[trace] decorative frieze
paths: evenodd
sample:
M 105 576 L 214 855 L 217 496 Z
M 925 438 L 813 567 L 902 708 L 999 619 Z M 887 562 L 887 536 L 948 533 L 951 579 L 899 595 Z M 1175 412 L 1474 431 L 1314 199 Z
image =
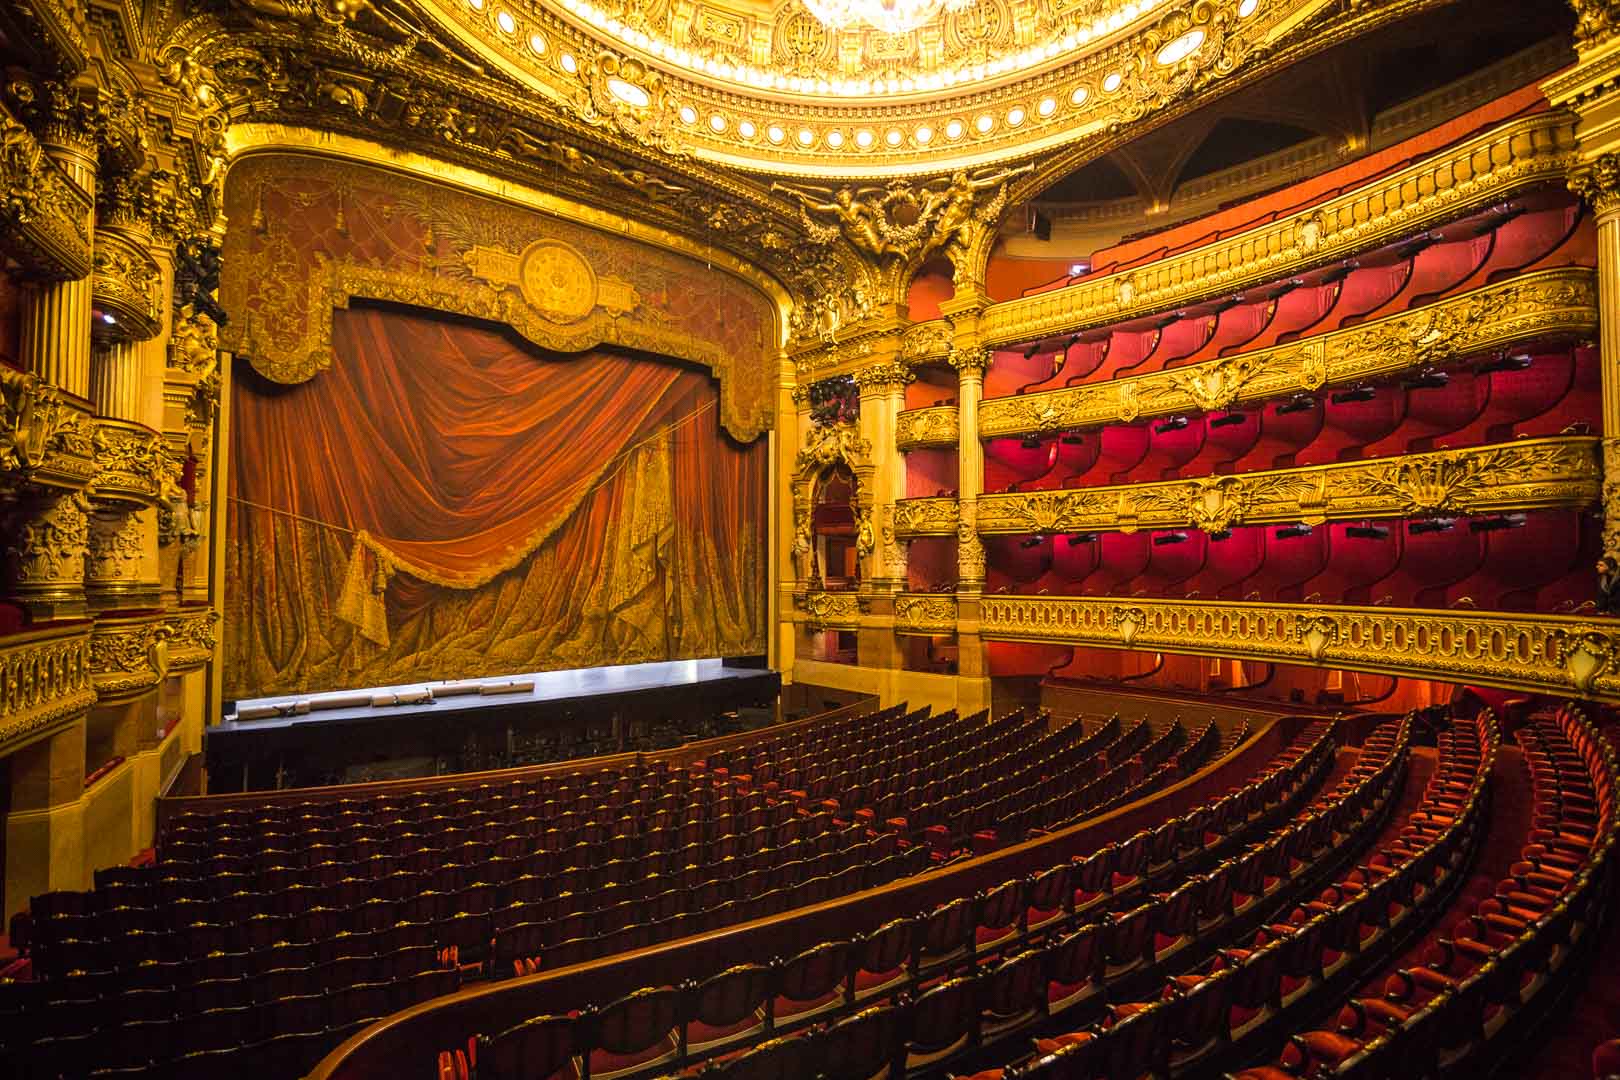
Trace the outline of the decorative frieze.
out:
M 161 498 L 167 457 L 161 435 L 139 424 L 120 420 L 98 419 L 95 424 L 93 442 L 95 450 L 96 471 L 92 483 L 92 495 L 97 501 L 145 505 L 155 504 Z
M 857 629 L 864 610 L 864 599 L 854 592 L 839 592 L 813 591 L 795 597 L 795 605 L 803 612 L 803 621 L 813 630 L 837 629 L 844 630 Z
M 905 539 L 926 536 L 956 536 L 958 522 L 958 507 L 956 499 L 947 497 L 896 500 L 893 512 L 894 530 L 897 537 Z
M 1556 436 L 1494 445 L 1312 467 L 1143 484 L 985 495 L 979 498 L 978 530 L 981 535 L 1091 531 L 1133 532 L 1139 529 L 1190 527 L 1218 533 L 1236 525 L 1302 522 L 1313 526 L 1329 520 L 1481 513 L 1560 506 L 1586 506 L 1598 500 L 1603 485 L 1598 437 Z
M 95 473 L 94 448 L 85 404 L 64 396 L 61 391 L 36 377 L 0 365 L 0 493 L 26 486 L 74 489 L 85 487 Z
M 11 595 L 25 604 L 39 618 L 55 618 L 82 613 L 84 568 L 88 537 L 87 504 L 80 493 L 60 493 L 22 502 L 12 512 L 5 531 L 9 541 L 5 549 Z
M 163 617 L 155 615 L 129 619 L 103 619 L 96 622 L 90 634 L 90 664 L 93 684 L 100 701 L 124 699 L 142 694 L 156 686 L 168 672 L 170 627 Z
M 1620 700 L 1620 632 L 1610 620 L 1536 614 L 1427 611 L 1365 607 L 1097 598 L 985 596 L 981 602 L 981 632 L 985 638 L 1207 655 L 1344 669 Z
M 979 408 L 979 435 L 985 438 L 1052 432 L 1201 410 L 1216 410 L 1435 365 L 1519 342 L 1552 336 L 1591 336 L 1598 322 L 1596 272 L 1586 267 L 1566 267 L 1528 274 L 1363 325 L 1267 349 L 1145 375 L 1023 395 L 983 400 Z
M 951 634 L 956 632 L 957 604 L 955 596 L 938 594 L 901 594 L 894 598 L 894 630 L 899 634 L 928 635 Z
M 1130 270 L 991 306 L 981 322 L 982 341 L 989 345 L 1006 346 L 1166 311 L 1299 273 L 1438 225 L 1474 208 L 1490 205 L 1538 183 L 1561 183 L 1576 159 L 1573 120 L 1567 113 L 1553 111 L 1517 119 L 1291 217 Z
M 901 340 L 900 359 L 908 364 L 920 364 L 944 359 L 949 355 L 953 338 L 952 324 L 946 319 L 937 319 L 912 325 L 904 333 Z
M 955 405 L 905 410 L 896 415 L 896 446 L 901 451 L 933 447 L 956 448 L 958 441 L 958 410 Z
M 23 744 L 75 719 L 95 702 L 95 692 L 91 685 L 89 632 L 83 625 L 9 636 L 0 643 L 0 755 L 8 754 Z

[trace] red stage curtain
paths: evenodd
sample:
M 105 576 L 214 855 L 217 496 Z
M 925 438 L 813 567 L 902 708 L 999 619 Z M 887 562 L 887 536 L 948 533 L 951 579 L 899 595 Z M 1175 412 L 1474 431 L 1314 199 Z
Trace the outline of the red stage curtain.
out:
M 569 357 L 548 353 L 494 328 L 431 314 L 370 307 L 334 313 L 334 368 L 297 387 L 273 387 L 243 375 L 233 398 L 229 665 L 236 695 L 745 651 L 763 645 L 764 443 L 739 448 L 717 426 L 716 388 L 708 374 L 671 363 L 605 352 Z

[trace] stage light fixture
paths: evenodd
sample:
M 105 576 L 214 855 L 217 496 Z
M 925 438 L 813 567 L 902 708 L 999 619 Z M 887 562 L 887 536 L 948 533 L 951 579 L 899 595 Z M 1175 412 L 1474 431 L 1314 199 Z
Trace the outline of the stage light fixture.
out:
M 1030 549 L 1041 546 L 1044 542 L 1044 538 L 1040 536 L 1031 536 L 1020 541 L 1020 547 L 1026 549 Z
M 1084 444 L 1084 434 L 1074 432 L 1070 432 L 1060 436 L 1060 442 L 1064 445 L 1074 446 Z
M 1302 524 L 1296 524 L 1278 528 L 1275 532 L 1276 539 L 1288 539 L 1305 537 L 1310 535 L 1312 531 L 1310 526 Z
M 1408 390 L 1443 388 L 1449 384 L 1450 377 L 1449 373 L 1427 369 L 1404 381 L 1403 384 Z
M 1335 404 L 1357 403 L 1369 401 L 1376 397 L 1376 391 L 1373 387 L 1360 386 L 1332 394 L 1331 401 Z
M 1275 408 L 1275 415 L 1285 415 L 1312 410 L 1317 407 L 1318 403 L 1314 397 L 1308 394 L 1297 394 Z
M 1496 359 L 1482 363 L 1476 367 L 1476 373 L 1483 375 L 1504 372 L 1524 370 L 1532 366 L 1532 358 L 1527 354 L 1517 354 L 1509 356 L 1501 356 Z
M 1439 518 L 1431 520 L 1414 522 L 1409 524 L 1408 531 L 1410 535 L 1420 535 L 1450 531 L 1454 526 L 1454 520 L 1445 518 Z
M 1209 533 L 1209 542 L 1223 542 L 1231 538 L 1232 534 L 1231 529 L 1224 529 Z
M 1354 525 L 1345 528 L 1345 535 L 1349 538 L 1379 540 L 1386 539 L 1389 535 L 1388 527 L 1365 525 Z
M 1095 533 L 1078 533 L 1067 536 L 1067 542 L 1070 547 L 1093 543 L 1099 541 L 1099 535 Z
M 1242 413 L 1228 413 L 1223 416 L 1208 420 L 1208 428 L 1222 428 L 1243 423 L 1246 419 L 1246 415 Z
M 1168 533 L 1155 535 L 1152 540 L 1153 546 L 1163 546 L 1179 544 L 1186 542 L 1188 538 L 1186 534 L 1181 532 L 1172 532 Z
M 1155 434 L 1166 434 L 1185 429 L 1189 424 L 1188 418 L 1183 416 L 1173 417 L 1154 426 Z
M 1521 528 L 1526 525 L 1527 520 L 1524 514 L 1505 514 L 1471 520 L 1469 524 L 1470 530 L 1475 533 L 1479 533 Z
M 1020 445 L 1024 449 L 1033 450 L 1040 449 L 1043 444 L 1039 438 L 1032 436 L 1027 436 L 1021 439 Z

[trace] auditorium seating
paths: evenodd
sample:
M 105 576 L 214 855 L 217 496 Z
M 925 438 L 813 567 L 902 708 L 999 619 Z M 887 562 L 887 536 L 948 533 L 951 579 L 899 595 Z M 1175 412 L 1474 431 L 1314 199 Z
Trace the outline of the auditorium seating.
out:
M 795 1054 L 826 1075 L 876 1075 L 883 1069 L 920 1070 L 1098 998 L 1112 988 L 1163 966 L 1231 923 L 1256 917 L 1261 897 L 1313 878 L 1312 869 L 1338 861 L 1335 840 L 1376 826 L 1404 768 L 1407 725 L 1402 721 L 1368 743 L 1361 766 L 1346 778 L 1349 792 L 1321 813 L 1321 823 L 1234 854 L 1299 811 L 1334 761 L 1335 727 L 1326 721 L 1308 728 L 1263 777 L 1181 816 L 1095 853 L 889 923 L 857 938 L 823 942 L 793 956 L 651 989 L 565 1017 L 542 1017 L 443 1051 L 439 1063 L 441 1077 L 552 1075 L 542 1070 L 503 1071 L 526 1056 L 514 1049 L 540 1024 L 553 1033 L 550 1045 L 574 1048 L 545 1060 L 561 1075 L 656 1075 L 706 1059 L 716 1031 L 724 1029 L 726 1046 L 757 1042 L 746 1054 L 711 1065 L 729 1076 L 769 1075 Z M 604 1056 L 596 1016 L 623 1012 L 626 1000 L 648 1001 L 665 994 L 672 1004 L 642 1028 L 633 1048 L 621 1040 Z M 722 984 L 741 995 L 728 1009 L 704 1017 L 704 1002 Z M 854 1060 L 857 1072 L 832 1072 L 835 1063 Z M 1344 830 L 1337 838 L 1326 826 L 1331 819 Z

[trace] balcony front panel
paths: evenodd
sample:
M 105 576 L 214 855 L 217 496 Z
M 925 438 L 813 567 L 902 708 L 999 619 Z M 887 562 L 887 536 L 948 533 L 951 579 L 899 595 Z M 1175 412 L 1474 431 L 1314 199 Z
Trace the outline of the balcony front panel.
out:
M 925 448 L 955 448 L 958 443 L 959 424 L 957 407 L 953 405 L 904 410 L 896 417 L 896 446 L 901 451 Z
M 894 504 L 893 522 L 895 535 L 900 539 L 909 539 L 926 536 L 956 536 L 958 524 L 958 501 L 954 498 L 932 497 L 900 500 Z

